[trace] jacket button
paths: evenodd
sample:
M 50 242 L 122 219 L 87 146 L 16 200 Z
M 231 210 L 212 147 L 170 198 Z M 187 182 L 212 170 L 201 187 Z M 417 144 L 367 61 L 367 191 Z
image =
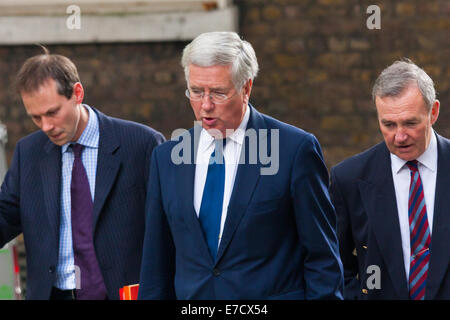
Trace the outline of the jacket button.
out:
M 216 268 L 214 268 L 213 271 L 214 276 L 219 276 L 220 274 L 220 270 Z
M 54 266 L 50 266 L 49 269 L 49 273 L 54 273 L 55 271 L 55 267 Z

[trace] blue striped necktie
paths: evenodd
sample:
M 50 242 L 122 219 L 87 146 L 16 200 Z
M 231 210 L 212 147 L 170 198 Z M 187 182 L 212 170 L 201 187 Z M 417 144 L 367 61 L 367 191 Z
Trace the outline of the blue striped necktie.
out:
M 410 260 L 409 287 L 410 298 L 413 300 L 423 300 L 425 296 L 427 278 L 430 256 L 430 250 L 429 250 L 431 239 L 423 188 L 421 178 L 418 169 L 418 162 L 416 160 L 407 162 L 410 172 L 411 179 L 409 193 L 408 214 L 409 218 L 411 254 Z
M 219 139 L 215 141 L 215 148 L 210 157 L 208 168 L 207 176 L 203 192 L 199 216 L 200 223 L 204 233 L 211 256 L 215 259 L 217 252 L 218 242 L 220 231 L 224 189 L 225 179 L 225 167 L 223 153 L 223 149 L 227 139 Z

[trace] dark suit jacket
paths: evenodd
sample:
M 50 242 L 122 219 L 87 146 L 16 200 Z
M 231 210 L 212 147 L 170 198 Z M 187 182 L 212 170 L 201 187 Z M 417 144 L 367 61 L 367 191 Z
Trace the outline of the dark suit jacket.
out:
M 344 294 L 346 299 L 409 299 L 408 285 L 405 271 L 396 199 L 391 167 L 390 154 L 384 142 L 360 154 L 343 161 L 331 170 L 331 185 L 330 192 L 338 217 L 338 234 L 342 261 L 344 266 L 345 286 Z M 450 198 L 448 193 L 450 180 L 450 141 L 437 135 L 438 153 L 438 163 L 435 202 L 430 252 L 431 254 L 425 299 L 450 299 Z M 380 267 L 381 289 L 368 289 L 367 280 L 375 273 L 367 268 L 372 265 Z M 356 247 L 356 256 L 352 253 Z
M 191 153 L 191 164 L 174 164 L 170 156 L 178 142 L 170 141 L 156 148 L 152 158 L 146 222 L 146 228 L 139 294 L 140 299 L 313 299 L 321 298 L 334 299 L 342 297 L 343 277 L 335 230 L 335 213 L 328 194 L 328 175 L 319 144 L 313 135 L 264 115 L 252 108 L 247 128 L 266 129 L 270 141 L 271 129 L 278 129 L 280 140 L 279 171 L 274 175 L 260 175 L 261 163 L 253 164 L 247 162 L 238 166 L 223 233 L 216 260 L 211 257 L 198 219 L 193 206 L 195 155 Z M 180 139 L 190 139 L 192 145 L 194 131 L 192 129 Z M 244 143 L 245 151 L 248 156 L 248 145 Z
M 108 293 L 109 299 L 119 299 L 119 287 L 138 282 L 144 232 L 144 212 L 147 183 L 151 154 L 155 146 L 163 142 L 164 138 L 159 132 L 140 124 L 109 117 L 94 109 L 98 116 L 100 133 L 94 202 L 93 237 L 96 254 Z M 1 246 L 23 231 L 27 261 L 27 299 L 49 299 L 52 286 L 54 284 L 59 245 L 60 224 L 61 162 L 61 147 L 52 143 L 41 130 L 24 138 L 17 143 L 12 162 L 1 189 L 0 198 L 0 242 Z

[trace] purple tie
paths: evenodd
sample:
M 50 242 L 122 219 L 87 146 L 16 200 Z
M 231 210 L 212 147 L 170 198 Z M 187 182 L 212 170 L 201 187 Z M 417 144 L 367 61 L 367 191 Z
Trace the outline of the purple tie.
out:
M 79 276 L 81 281 L 77 281 L 80 285 L 76 291 L 76 298 L 80 300 L 104 300 L 107 296 L 107 292 L 103 280 L 96 256 L 93 244 L 93 204 L 87 175 L 81 159 L 81 155 L 83 146 L 79 144 L 73 144 L 72 147 L 75 158 L 73 164 L 71 186 L 71 213 L 72 233 L 74 256 L 74 263 L 79 272 L 76 271 L 76 276 Z

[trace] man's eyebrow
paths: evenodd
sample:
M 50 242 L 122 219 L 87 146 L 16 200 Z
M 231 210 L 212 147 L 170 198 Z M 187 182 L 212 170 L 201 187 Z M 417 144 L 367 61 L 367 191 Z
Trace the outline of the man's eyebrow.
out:
M 229 90 L 229 88 L 223 87 L 209 87 L 210 91 L 225 91 Z M 200 90 L 204 90 L 204 88 L 202 87 L 197 86 L 193 85 L 195 86 L 190 86 L 190 89 Z
M 48 114 L 56 111 L 60 109 L 61 106 L 59 105 L 56 106 L 51 108 L 47 110 L 48 111 L 44 114 Z
M 415 117 L 407 119 L 404 120 L 401 120 L 400 123 L 416 122 L 420 120 L 419 119 Z M 380 120 L 383 124 L 388 123 L 396 123 L 396 121 L 394 121 L 386 119 L 382 119 Z
M 60 109 L 61 107 L 61 105 L 57 105 L 57 106 L 52 107 L 47 110 L 44 114 L 44 115 L 48 115 L 48 114 L 56 111 Z M 28 116 L 33 117 L 37 117 L 42 115 L 35 115 L 27 112 Z
M 404 122 L 415 122 L 419 121 L 419 119 L 415 117 L 412 118 L 404 120 Z

